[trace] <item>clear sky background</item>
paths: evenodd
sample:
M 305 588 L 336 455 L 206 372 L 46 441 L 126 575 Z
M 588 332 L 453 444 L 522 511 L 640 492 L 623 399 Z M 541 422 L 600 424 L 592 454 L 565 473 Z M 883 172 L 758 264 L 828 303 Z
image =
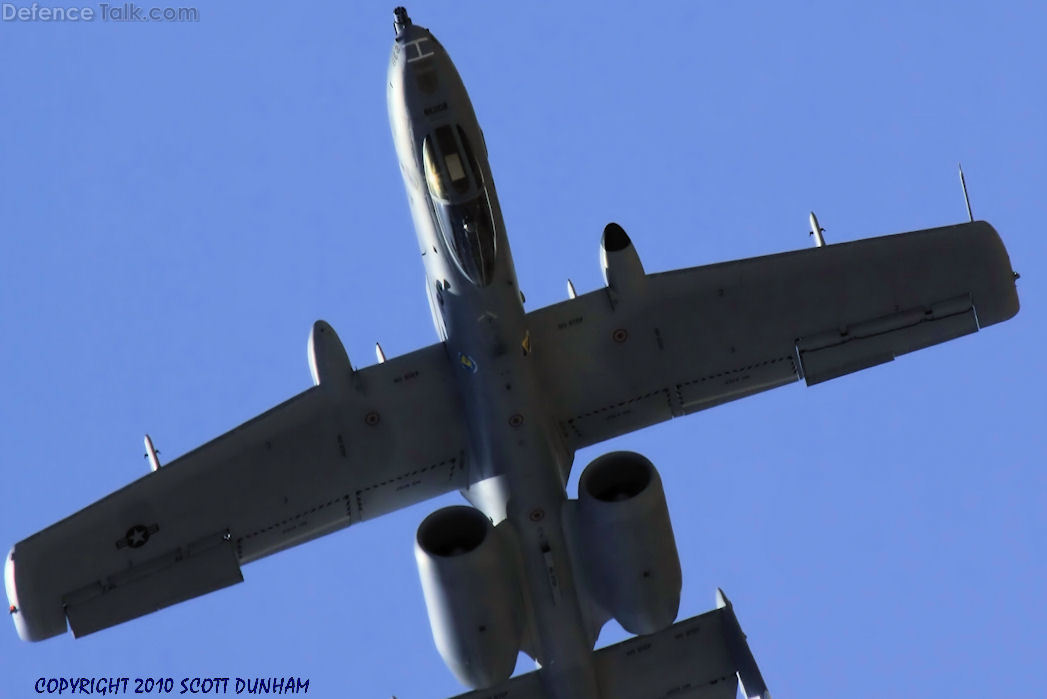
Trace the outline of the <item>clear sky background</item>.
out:
M 435 3 L 407 8 L 451 51 L 482 123 L 522 286 L 532 309 L 563 299 L 568 276 L 582 293 L 602 285 L 597 248 L 604 223 L 617 220 L 629 231 L 649 272 L 807 247 L 808 210 L 816 210 L 830 243 L 957 222 L 967 218 L 955 167 L 963 161 L 975 214 L 998 227 L 1018 272 L 1022 311 L 1005 324 L 812 389 L 797 384 L 643 431 L 578 453 L 571 487 L 587 461 L 610 449 L 634 449 L 652 458 L 664 478 L 684 573 L 681 618 L 711 609 L 717 585 L 730 596 L 775 697 L 1036 696 L 1043 692 L 1045 605 L 1045 251 L 1047 10 L 1031 2 L 725 3 Z M 333 323 L 356 366 L 371 365 L 376 339 L 391 357 L 434 342 L 417 248 L 386 121 L 385 73 L 392 40 L 392 3 L 205 3 L 193 24 L 0 23 L 0 462 L 4 481 L 0 541 L 13 543 L 147 472 L 141 439 L 148 430 L 167 461 L 309 386 L 305 341 L 315 318 Z M 412 552 L 415 527 L 428 512 L 461 499 L 454 494 L 245 566 L 245 583 L 75 642 L 70 635 L 31 645 L 0 629 L 0 697 L 28 697 L 38 676 L 301 676 L 319 697 L 445 697 L 462 691 L 433 648 Z M 622 637 L 608 626 L 600 643 Z

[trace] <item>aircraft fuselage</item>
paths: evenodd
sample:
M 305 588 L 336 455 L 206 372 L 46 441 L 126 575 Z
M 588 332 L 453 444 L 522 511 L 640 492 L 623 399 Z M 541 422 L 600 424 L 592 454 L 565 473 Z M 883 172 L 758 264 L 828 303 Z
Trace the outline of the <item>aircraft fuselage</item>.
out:
M 566 479 L 573 458 L 545 409 L 531 357 L 542 348 L 532 348 L 520 291 L 488 161 L 486 145 L 467 92 L 447 52 L 426 29 L 410 24 L 400 28 L 393 47 L 388 76 L 388 105 L 391 126 L 426 273 L 426 285 L 436 328 L 456 369 L 466 424 L 470 426 L 470 487 L 463 494 L 496 524 L 508 518 L 519 544 L 526 597 L 530 603 L 533 624 L 527 636 L 531 654 L 542 663 L 547 690 L 552 696 L 598 697 L 591 659 L 595 633 L 578 594 L 565 527 Z

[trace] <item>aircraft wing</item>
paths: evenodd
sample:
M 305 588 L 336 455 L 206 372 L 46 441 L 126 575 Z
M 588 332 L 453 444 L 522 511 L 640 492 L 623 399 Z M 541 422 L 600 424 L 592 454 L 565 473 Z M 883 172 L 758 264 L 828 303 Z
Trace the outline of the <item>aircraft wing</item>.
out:
M 634 294 L 622 295 L 607 287 L 529 314 L 531 345 L 565 441 L 575 450 L 649 425 L 803 379 L 810 385 L 892 360 L 898 355 L 964 335 L 1014 316 L 1019 308 L 1011 263 L 997 232 L 986 222 L 975 222 L 649 275 Z
M 456 392 L 442 343 L 354 372 L 336 386 L 325 381 L 12 547 L 5 569 L 5 580 L 15 622 L 22 639 L 39 640 L 65 632 L 67 623 L 78 637 L 243 580 L 240 565 L 333 531 L 466 485 L 463 457 L 465 441 Z

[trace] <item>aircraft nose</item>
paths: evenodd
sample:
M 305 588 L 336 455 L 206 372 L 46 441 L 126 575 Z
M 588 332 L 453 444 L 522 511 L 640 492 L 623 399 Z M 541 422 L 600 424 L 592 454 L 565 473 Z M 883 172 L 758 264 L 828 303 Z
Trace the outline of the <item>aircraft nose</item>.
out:
M 430 36 L 428 31 L 424 27 L 414 24 L 408 15 L 405 8 L 401 6 L 394 9 L 394 20 L 393 25 L 397 43 L 401 44 L 408 45 Z

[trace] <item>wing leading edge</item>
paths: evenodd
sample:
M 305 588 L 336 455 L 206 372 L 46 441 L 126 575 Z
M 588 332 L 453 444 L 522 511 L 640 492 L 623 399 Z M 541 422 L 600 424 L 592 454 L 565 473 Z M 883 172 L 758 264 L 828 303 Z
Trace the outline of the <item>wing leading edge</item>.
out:
M 325 383 L 308 390 L 15 545 L 8 555 L 4 578 L 16 626 L 22 639 L 39 640 L 63 633 L 68 625 L 78 637 L 243 580 L 240 565 L 342 528 L 466 485 L 463 428 L 444 346 L 438 344 L 347 375 L 345 381 Z
M 958 337 L 1016 315 L 1019 305 L 1010 260 L 997 232 L 986 222 L 975 222 L 649 275 L 639 288 L 623 294 L 607 287 L 530 313 L 532 343 L 544 384 L 550 388 L 561 431 L 572 449 L 584 447 L 646 426 L 803 379 L 810 385 L 892 360 L 895 356 Z

